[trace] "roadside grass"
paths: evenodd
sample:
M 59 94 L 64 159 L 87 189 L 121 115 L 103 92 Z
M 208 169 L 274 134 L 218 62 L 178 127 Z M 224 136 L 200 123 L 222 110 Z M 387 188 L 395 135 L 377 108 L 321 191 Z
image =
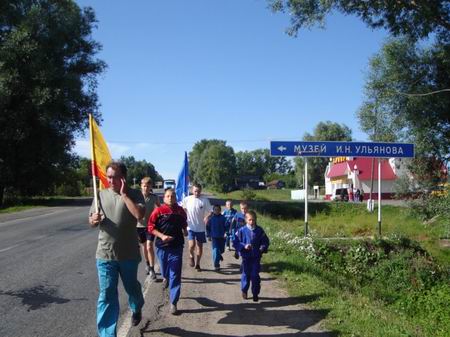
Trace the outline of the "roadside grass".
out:
M 38 207 L 40 206 L 35 206 L 29 205 L 27 206 L 13 206 L 4 208 L 0 208 L 0 214 L 2 214 L 18 212 L 33 208 Z
M 363 204 L 353 203 L 310 203 L 309 208 L 309 214 L 308 225 L 310 234 L 314 237 L 323 238 L 375 238 L 377 234 L 377 207 L 373 213 L 369 213 Z M 408 208 L 396 206 L 386 205 L 382 207 L 382 237 L 407 237 L 418 242 L 441 263 L 450 265 L 450 249 L 443 249 L 440 245 L 440 240 L 448 236 L 449 226 L 448 218 L 437 218 L 431 223 L 425 223 L 417 217 L 412 215 Z M 304 236 L 304 204 L 294 203 L 271 203 L 263 204 L 254 203 L 250 205 L 271 219 L 276 220 L 277 226 L 299 236 Z
M 56 196 L 52 196 L 44 197 L 41 196 L 37 197 L 32 197 L 8 199 L 5 201 L 4 205 L 0 207 L 0 213 L 10 213 L 17 212 L 33 208 L 40 207 L 62 206 L 71 205 L 90 205 L 92 198 L 86 197 L 76 197 Z
M 241 200 L 248 199 L 246 196 L 246 193 L 254 193 L 253 200 L 274 201 L 291 201 L 291 189 L 265 189 L 263 190 L 238 190 L 227 193 L 210 192 L 218 198 L 223 199 Z
M 272 247 L 268 255 L 264 257 L 263 269 L 276 275 L 283 280 L 289 294 L 294 297 L 304 297 L 312 299 L 307 303 L 316 309 L 328 312 L 323 326 L 331 331 L 337 331 L 340 336 L 383 337 L 422 336 L 426 335 L 410 333 L 415 331 L 415 325 L 408 320 L 406 316 L 388 308 L 380 301 L 374 301 L 365 296 L 337 288 L 325 281 L 321 277 L 314 275 L 313 270 L 301 267 L 308 263 L 299 254 L 285 254 Z M 263 284 L 261 292 L 265 290 Z
M 329 312 L 323 324 L 330 330 L 339 332 L 339 336 L 422 336 L 445 337 L 450 330 L 450 249 L 439 247 L 438 240 L 445 233 L 447 226 L 445 219 L 437 219 L 431 224 L 425 224 L 408 212 L 405 207 L 383 206 L 383 239 L 375 238 L 377 219 L 376 214 L 368 214 L 363 205 L 342 203 L 328 203 L 326 207 L 311 210 L 310 226 L 312 236 L 304 239 L 303 220 L 292 216 L 292 204 L 284 203 L 288 210 L 282 212 L 283 202 L 268 212 L 264 206 L 253 204 L 259 211 L 258 223 L 267 231 L 272 243 L 270 251 L 264 258 L 263 269 L 282 278 L 291 296 L 310 298 L 311 307 Z M 276 217 L 276 208 L 280 211 Z

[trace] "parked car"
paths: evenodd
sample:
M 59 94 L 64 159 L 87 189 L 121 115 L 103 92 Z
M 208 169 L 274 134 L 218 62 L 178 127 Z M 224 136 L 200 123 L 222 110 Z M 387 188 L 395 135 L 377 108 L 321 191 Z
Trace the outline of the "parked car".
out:
M 336 201 L 349 201 L 349 197 L 347 188 L 338 188 L 332 192 L 331 200 Z

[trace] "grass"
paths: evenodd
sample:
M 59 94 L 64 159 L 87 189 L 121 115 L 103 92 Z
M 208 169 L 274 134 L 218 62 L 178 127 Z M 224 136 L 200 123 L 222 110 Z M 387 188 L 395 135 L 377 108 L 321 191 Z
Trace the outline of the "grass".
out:
M 26 206 L 13 206 L 4 208 L 0 208 L 0 214 L 4 214 L 18 212 L 33 208 L 38 207 L 40 206 L 24 205 Z
M 308 225 L 311 236 L 325 238 L 334 238 L 338 237 L 347 238 L 374 238 L 377 234 L 377 209 L 372 213 L 367 212 L 363 204 L 345 203 L 311 203 L 309 207 Z M 404 236 L 417 241 L 435 257 L 439 262 L 450 265 L 450 249 L 443 249 L 440 245 L 440 239 L 448 234 L 449 225 L 446 219 L 437 219 L 432 223 L 425 223 L 416 217 L 411 215 L 408 209 L 404 207 L 385 205 L 382 209 L 382 237 Z M 270 205 L 260 205 L 255 202 L 252 206 L 272 221 L 276 220 L 278 226 L 299 236 L 304 236 L 304 205 L 296 203 L 274 203 Z
M 92 199 L 88 197 L 76 197 L 54 196 L 49 196 L 47 197 L 30 197 L 18 199 L 12 199 L 6 200 L 2 208 L 0 206 L 0 214 L 5 213 L 11 213 L 26 210 L 31 208 L 40 207 L 58 206 L 73 205 L 90 205 Z
M 289 243 L 286 238 L 279 238 L 274 234 L 281 231 L 292 237 L 303 237 L 303 233 L 297 222 L 287 219 L 281 219 L 260 215 L 258 221 L 267 231 L 272 243 L 269 254 L 264 256 L 263 269 L 282 279 L 290 295 L 294 297 L 305 297 L 311 299 L 310 303 L 313 308 L 328 312 L 324 324 L 327 329 L 338 332 L 340 336 L 365 336 L 369 337 L 384 336 L 436 336 L 445 337 L 450 329 L 450 311 L 447 303 L 450 299 L 450 285 L 448 281 L 449 259 L 441 272 L 443 276 L 436 276 L 434 281 L 428 281 L 432 274 L 423 275 L 430 270 L 440 270 L 438 265 L 424 255 L 414 242 L 398 240 L 392 246 L 400 250 L 383 257 L 377 266 L 372 267 L 370 258 L 366 260 L 367 256 L 375 258 L 379 255 L 366 252 L 360 256 L 348 254 L 342 250 L 333 255 L 329 247 L 337 246 L 355 252 L 359 251 L 356 247 L 363 241 L 346 238 L 327 240 L 307 239 L 323 250 L 316 250 L 311 260 L 306 253 L 301 253 L 297 248 L 304 244 L 297 242 Z M 338 218 L 337 222 L 348 221 L 347 215 L 334 217 L 343 210 L 341 206 L 328 212 L 330 217 Z M 394 207 L 391 211 L 398 214 L 396 220 L 409 220 L 405 225 L 411 225 L 412 219 Z M 359 266 L 363 271 L 363 277 L 352 267 Z M 353 211 L 352 218 L 357 223 L 358 211 Z M 345 232 L 350 233 L 355 229 L 342 227 Z M 368 246 L 374 245 L 375 241 L 368 239 Z M 412 228 L 410 233 L 416 233 L 420 230 Z M 327 233 L 331 233 L 329 226 L 325 226 Z M 323 259 L 323 255 L 328 255 L 328 259 Z M 369 275 L 372 280 L 364 280 Z M 403 247 L 406 253 L 399 252 Z M 425 280 L 420 282 L 420 276 Z
M 394 337 L 407 336 L 422 336 L 414 333 L 415 327 L 404 315 L 387 308 L 382 302 L 372 300 L 359 294 L 346 291 L 336 288 L 312 273 L 302 269 L 302 259 L 297 255 L 279 253 L 278 251 L 271 251 L 264 259 L 264 269 L 276 275 L 283 280 L 290 296 L 295 297 L 305 297 L 314 299 L 308 303 L 315 309 L 322 310 L 329 312 L 324 322 L 324 326 L 331 331 L 337 331 L 340 336 Z
M 254 200 L 278 201 L 291 201 L 291 189 L 267 189 L 265 190 L 250 190 L 255 194 Z M 210 192 L 220 199 L 226 199 L 239 200 L 248 199 L 242 194 L 246 192 L 239 190 L 234 191 L 227 193 Z

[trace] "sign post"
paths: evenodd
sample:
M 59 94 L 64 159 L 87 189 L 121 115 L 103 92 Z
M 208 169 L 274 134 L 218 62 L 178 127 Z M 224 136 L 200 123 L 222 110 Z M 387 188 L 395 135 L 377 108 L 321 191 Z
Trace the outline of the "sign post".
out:
M 381 239 L 381 159 L 378 159 L 378 235 Z
M 304 214 L 305 227 L 304 225 L 305 238 L 308 234 L 308 158 L 304 158 L 305 163 L 304 167 L 304 171 L 305 179 L 304 177 L 305 183 L 305 187 L 304 185 L 305 191 L 305 216 Z
M 304 157 L 305 163 L 304 167 L 305 191 L 305 236 L 308 235 L 308 170 L 307 157 L 371 157 L 378 158 L 378 235 L 381 236 L 381 158 L 409 158 L 414 157 L 414 144 L 408 143 L 365 142 L 351 142 L 329 141 L 270 141 L 270 152 L 271 156 L 287 156 Z

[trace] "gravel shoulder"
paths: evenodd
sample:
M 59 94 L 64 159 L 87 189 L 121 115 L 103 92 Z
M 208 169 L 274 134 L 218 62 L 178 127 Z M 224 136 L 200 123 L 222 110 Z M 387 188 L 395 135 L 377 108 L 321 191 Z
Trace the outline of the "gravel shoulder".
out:
M 247 300 L 241 299 L 239 261 L 233 257 L 233 252 L 225 251 L 222 269 L 218 272 L 213 270 L 210 245 L 209 241 L 205 247 L 202 262 L 203 271 L 199 272 L 188 266 L 188 254 L 186 246 L 183 258 L 183 264 L 181 298 L 178 304 L 180 315 L 174 316 L 169 313 L 168 295 L 161 282 L 153 282 L 147 279 L 144 284 L 146 302 L 143 312 L 143 320 L 139 326 L 128 331 L 127 337 L 174 336 L 202 337 L 223 336 L 314 336 L 321 337 L 336 336 L 335 332 L 329 332 L 321 328 L 321 322 L 329 312 L 321 310 L 313 310 L 307 307 L 308 298 L 291 298 L 276 279 L 265 273 L 261 273 L 262 287 L 259 302 L 255 303 L 251 298 Z

